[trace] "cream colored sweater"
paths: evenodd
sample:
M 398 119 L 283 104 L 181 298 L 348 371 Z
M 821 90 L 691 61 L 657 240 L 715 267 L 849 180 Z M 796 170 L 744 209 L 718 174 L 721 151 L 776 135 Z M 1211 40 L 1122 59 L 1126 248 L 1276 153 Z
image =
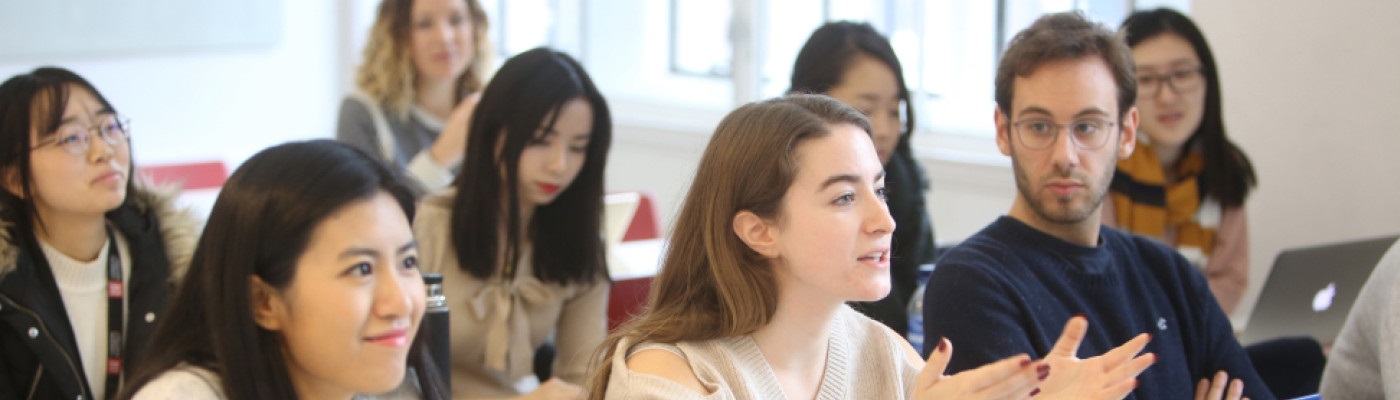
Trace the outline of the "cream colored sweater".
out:
M 450 310 L 451 382 L 454 399 L 515 397 L 531 387 L 533 352 L 552 335 L 557 351 L 552 371 L 554 376 L 574 384 L 583 385 L 586 380 L 591 356 L 606 334 L 606 311 L 610 282 L 602 281 L 591 284 L 562 284 L 541 282 L 534 277 L 528 252 L 522 255 L 515 280 L 507 282 L 497 277 L 487 280 L 479 279 L 460 269 L 450 237 L 451 204 L 456 191 L 449 191 L 424 198 L 415 218 L 414 231 L 419 244 L 420 264 L 424 272 L 443 274 L 443 289 Z
M 697 342 L 683 342 L 673 345 L 668 344 L 644 343 L 634 346 L 626 341 L 621 342 L 613 357 L 606 398 L 612 400 L 651 399 L 786 399 L 772 370 L 751 336 L 745 335 Z M 831 324 L 825 370 L 817 396 L 818 400 L 851 399 L 910 399 L 919 370 L 909 362 L 902 339 L 875 321 L 844 305 Z M 626 367 L 626 358 L 644 349 L 661 349 L 670 351 L 686 359 L 708 394 L 701 394 L 672 381 L 652 375 L 633 372 Z

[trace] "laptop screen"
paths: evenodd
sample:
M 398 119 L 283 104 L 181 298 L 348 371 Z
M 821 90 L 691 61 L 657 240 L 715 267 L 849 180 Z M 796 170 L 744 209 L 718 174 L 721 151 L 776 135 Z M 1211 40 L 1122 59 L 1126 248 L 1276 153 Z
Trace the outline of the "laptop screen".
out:
M 1351 241 L 1332 244 L 1286 249 L 1278 255 L 1240 338 L 1241 344 L 1250 344 L 1275 338 L 1291 336 L 1310 336 L 1324 344 L 1329 344 L 1335 340 L 1361 288 L 1384 253 L 1397 239 L 1397 235 L 1377 238 Z

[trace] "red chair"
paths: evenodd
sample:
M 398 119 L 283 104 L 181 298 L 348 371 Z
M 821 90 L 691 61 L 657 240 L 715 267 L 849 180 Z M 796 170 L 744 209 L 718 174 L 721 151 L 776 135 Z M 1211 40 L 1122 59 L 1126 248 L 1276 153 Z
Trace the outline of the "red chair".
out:
M 228 176 L 228 170 L 222 161 L 204 161 L 200 162 L 147 165 L 139 166 L 136 174 L 137 178 L 152 186 L 177 185 L 181 188 L 178 204 L 183 207 L 187 207 L 199 214 L 207 216 L 215 203 L 219 192 Z
M 658 219 L 654 204 L 653 197 L 649 192 L 639 191 L 640 197 L 636 211 L 622 239 L 623 242 L 660 238 L 661 236 L 657 221 Z
M 608 331 L 611 332 L 623 323 L 642 312 L 648 299 L 653 277 L 638 277 L 614 281 L 611 288 L 608 309 Z
M 610 333 L 633 316 L 641 313 L 647 302 L 653 278 L 652 276 L 638 276 L 629 278 L 615 280 L 611 288 L 608 306 L 608 329 Z M 637 208 L 622 239 L 623 242 L 657 239 L 661 237 L 652 194 L 645 192 L 638 192 L 640 196 Z

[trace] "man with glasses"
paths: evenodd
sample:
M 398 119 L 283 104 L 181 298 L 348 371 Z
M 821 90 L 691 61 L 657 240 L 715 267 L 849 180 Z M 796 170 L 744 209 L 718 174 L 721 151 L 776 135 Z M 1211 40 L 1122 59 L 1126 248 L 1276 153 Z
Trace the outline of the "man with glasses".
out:
M 1041 359 L 1051 350 L 1066 321 L 1079 314 L 1091 323 L 1079 354 L 1101 354 L 1145 331 L 1154 336 L 1146 351 L 1154 353 L 1156 364 L 1138 376 L 1139 387 L 1127 398 L 1142 399 L 1272 399 L 1233 335 L 1230 322 L 1215 302 L 1202 275 L 1174 251 L 1151 240 L 1101 226 L 1101 207 L 1118 161 L 1134 151 L 1139 117 L 1134 104 L 1137 87 L 1130 50 L 1107 29 L 1073 13 L 1046 15 L 1012 39 L 999 65 L 995 82 L 997 145 L 1011 159 L 1018 193 L 1008 213 L 943 256 L 928 283 L 924 303 L 925 337 L 949 339 L 955 346 L 948 373 L 974 368 L 1022 352 Z

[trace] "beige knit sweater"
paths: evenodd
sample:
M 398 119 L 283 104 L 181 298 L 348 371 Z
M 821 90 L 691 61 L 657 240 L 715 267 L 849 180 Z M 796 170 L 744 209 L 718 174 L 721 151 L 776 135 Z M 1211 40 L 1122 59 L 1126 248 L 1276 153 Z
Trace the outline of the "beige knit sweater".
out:
M 610 400 L 654 399 L 764 399 L 785 399 L 776 377 L 751 336 L 745 335 L 697 342 L 683 342 L 676 344 L 643 343 L 634 346 L 626 341 L 621 342 L 613 357 L 606 398 Z M 843 305 L 831 325 L 825 370 L 817 396 L 818 400 L 853 399 L 910 399 L 919 370 L 909 362 L 902 339 L 879 323 Z M 633 372 L 626 367 L 626 358 L 644 349 L 664 349 L 685 358 L 709 394 L 702 394 L 669 380 L 652 375 Z
M 414 232 L 419 243 L 420 265 L 424 272 L 443 274 L 443 289 L 450 310 L 451 382 L 454 399 L 515 397 L 522 394 L 521 380 L 528 382 L 533 377 L 532 362 L 535 349 L 552 336 L 558 352 L 552 370 L 555 377 L 580 385 L 585 384 L 591 356 L 606 334 L 606 311 L 610 282 L 604 281 L 588 284 L 565 285 L 541 282 L 534 277 L 528 252 L 522 255 L 515 280 L 505 281 L 498 276 L 487 280 L 478 279 L 459 268 L 455 250 L 450 240 L 451 205 L 455 191 L 449 191 L 425 198 L 415 217 Z

